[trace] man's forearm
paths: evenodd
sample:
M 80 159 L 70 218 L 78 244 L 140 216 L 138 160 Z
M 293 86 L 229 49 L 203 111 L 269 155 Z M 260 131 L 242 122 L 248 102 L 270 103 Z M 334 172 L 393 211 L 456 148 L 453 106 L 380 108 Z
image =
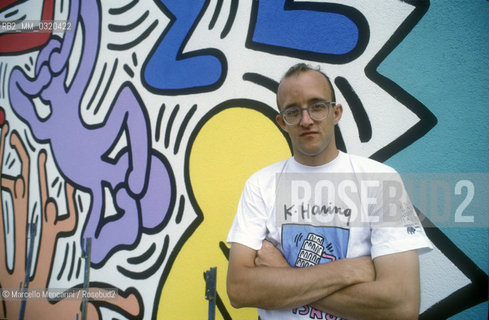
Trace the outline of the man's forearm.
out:
M 315 308 L 334 315 L 350 319 L 417 319 L 419 312 L 419 275 L 417 267 L 417 257 L 415 252 L 408 252 L 400 255 L 399 259 L 402 265 L 394 269 L 389 269 L 395 265 L 385 265 L 387 262 L 376 263 L 376 269 L 382 268 L 380 277 L 373 282 L 361 283 L 339 290 L 332 294 L 312 304 Z M 393 272 L 398 273 L 399 277 L 390 277 Z
M 228 294 L 233 307 L 258 307 L 264 309 L 281 309 L 299 307 L 316 301 L 338 290 L 359 282 L 368 281 L 373 277 L 373 267 L 368 268 L 371 262 L 368 258 L 346 259 L 307 268 L 298 268 L 257 265 L 252 262 L 242 263 L 243 254 L 238 252 L 242 250 L 246 253 L 247 249 L 234 247 L 231 252 L 237 256 L 230 256 L 230 268 L 228 274 Z
M 264 309 L 277 309 L 292 308 L 308 304 L 336 291 L 351 285 L 354 281 L 358 281 L 352 276 L 348 276 L 339 262 L 338 264 L 320 265 L 309 268 L 296 269 L 292 268 L 262 267 L 252 267 L 242 271 L 236 286 L 237 293 L 231 296 L 236 297 L 235 307 L 256 307 Z
M 328 296 L 312 304 L 313 307 L 324 312 L 352 320 L 357 319 L 367 320 L 368 319 L 416 319 L 419 308 L 419 303 L 413 306 L 409 299 L 403 299 L 400 294 L 394 293 L 379 283 L 374 282 L 370 283 L 362 283 L 339 290 Z

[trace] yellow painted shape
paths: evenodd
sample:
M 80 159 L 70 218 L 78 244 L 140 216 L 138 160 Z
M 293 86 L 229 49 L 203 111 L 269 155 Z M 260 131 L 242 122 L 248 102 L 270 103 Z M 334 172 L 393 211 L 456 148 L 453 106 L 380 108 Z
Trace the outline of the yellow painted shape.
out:
M 208 319 L 208 302 L 205 298 L 205 282 L 202 274 L 211 267 L 217 267 L 217 291 L 233 320 L 247 319 L 256 320 L 258 316 L 255 308 L 234 309 L 230 304 L 226 292 L 227 260 L 219 247 L 219 242 L 225 242 L 246 179 L 256 171 L 270 164 L 290 157 L 290 150 L 285 139 L 273 122 L 256 110 L 235 107 L 224 110 L 214 116 L 202 127 L 191 149 L 189 167 L 189 171 L 192 188 L 199 206 L 203 212 L 204 220 L 183 246 L 177 256 L 161 294 L 157 319 Z M 223 319 L 217 308 L 216 309 L 216 319 Z

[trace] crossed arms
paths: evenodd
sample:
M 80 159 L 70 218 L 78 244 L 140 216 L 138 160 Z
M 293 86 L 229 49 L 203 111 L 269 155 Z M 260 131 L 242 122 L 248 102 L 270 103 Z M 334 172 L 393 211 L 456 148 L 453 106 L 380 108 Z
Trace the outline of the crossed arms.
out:
M 291 268 L 279 250 L 266 240 L 258 251 L 234 242 L 231 247 L 227 280 L 227 288 L 230 301 L 234 307 L 257 307 L 263 309 L 287 309 L 310 305 L 324 312 L 351 319 L 417 319 L 419 311 L 419 265 L 416 251 L 410 251 L 377 257 L 372 261 L 370 257 L 348 258 L 306 268 Z

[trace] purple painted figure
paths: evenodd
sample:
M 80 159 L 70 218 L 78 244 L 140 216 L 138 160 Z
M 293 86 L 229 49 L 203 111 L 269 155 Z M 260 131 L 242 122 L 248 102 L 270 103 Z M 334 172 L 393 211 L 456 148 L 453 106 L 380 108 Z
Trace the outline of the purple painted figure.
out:
M 17 116 L 27 123 L 37 141 L 50 144 L 55 161 L 61 174 L 73 185 L 91 195 L 91 204 L 85 223 L 82 238 L 92 238 L 91 256 L 94 267 L 100 267 L 115 251 L 137 245 L 142 232 L 156 232 L 165 226 L 175 201 L 174 179 L 167 160 L 151 148 L 150 132 L 148 116 L 142 101 L 129 81 L 122 85 L 102 124 L 89 126 L 82 121 L 80 109 L 81 101 L 90 80 L 97 58 L 100 34 L 100 7 L 96 0 L 72 0 L 70 4 L 69 19 L 83 31 L 83 42 L 81 59 L 71 83 L 67 87 L 68 61 L 74 43 L 75 31 L 65 33 L 63 40 L 53 36 L 39 54 L 36 62 L 34 78 L 29 78 L 18 66 L 12 70 L 9 86 L 10 103 Z M 104 188 L 110 190 L 118 214 L 104 219 L 105 207 Z M 38 97 L 52 109 L 48 118 L 41 119 L 37 116 L 33 100 Z M 127 146 L 111 160 L 107 155 L 123 133 L 127 134 Z

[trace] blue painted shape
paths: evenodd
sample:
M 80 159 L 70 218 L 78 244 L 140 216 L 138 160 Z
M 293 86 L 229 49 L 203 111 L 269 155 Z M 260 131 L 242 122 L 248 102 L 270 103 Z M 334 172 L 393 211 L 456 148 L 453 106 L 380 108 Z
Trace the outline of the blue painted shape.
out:
M 347 54 L 355 49 L 359 40 L 359 31 L 357 26 L 351 19 L 340 13 L 328 12 L 327 6 L 320 7 L 317 3 L 314 6 L 310 5 L 311 10 L 300 9 L 300 11 L 294 3 L 294 10 L 284 10 L 284 0 L 268 0 L 259 2 L 256 24 L 252 38 L 254 42 L 263 44 L 312 52 L 325 54 L 338 55 Z M 325 11 L 316 11 L 321 8 Z
M 223 66 L 218 56 L 220 51 L 208 49 L 190 52 L 183 54 L 181 52 L 191 33 L 192 26 L 198 18 L 200 12 L 205 4 L 205 0 L 188 0 L 184 1 L 174 0 L 162 0 L 161 4 L 166 14 L 169 15 L 172 21 L 169 26 L 167 32 L 161 37 L 156 49 L 148 60 L 143 71 L 144 80 L 151 88 L 164 91 L 167 90 L 186 90 L 187 94 L 194 88 L 210 87 L 221 79 Z

